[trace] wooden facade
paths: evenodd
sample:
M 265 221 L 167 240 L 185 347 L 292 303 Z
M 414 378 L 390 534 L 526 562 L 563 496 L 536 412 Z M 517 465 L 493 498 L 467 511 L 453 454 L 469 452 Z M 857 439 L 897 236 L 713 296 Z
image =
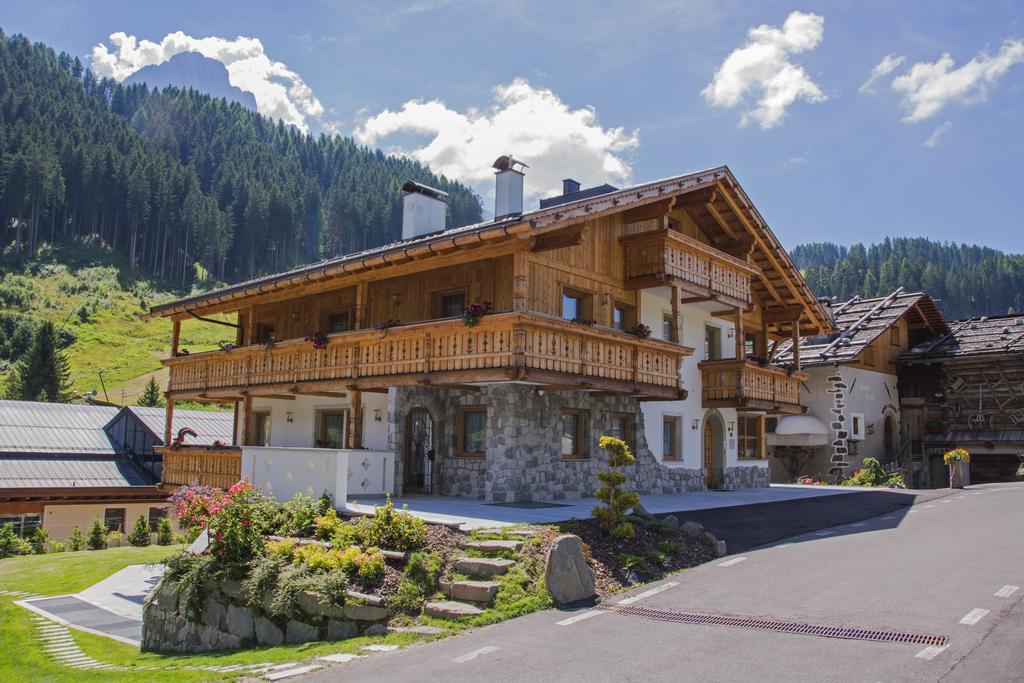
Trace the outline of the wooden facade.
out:
M 805 410 L 800 401 L 800 382 L 808 377 L 804 374 L 743 360 L 729 359 L 714 361 L 701 362 L 703 406 L 708 407 L 735 407 L 753 410 L 761 410 L 776 414 L 800 414 Z
M 163 458 L 163 472 L 161 484 L 164 488 L 172 488 L 196 483 L 200 485 L 226 489 L 237 482 L 240 478 L 242 454 L 240 448 L 217 448 L 197 446 L 184 446 L 173 448 L 157 448 Z

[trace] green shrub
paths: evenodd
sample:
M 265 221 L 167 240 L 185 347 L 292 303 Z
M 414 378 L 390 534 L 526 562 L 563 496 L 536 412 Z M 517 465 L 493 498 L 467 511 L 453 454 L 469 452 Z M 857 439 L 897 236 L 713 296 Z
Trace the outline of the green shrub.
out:
M 289 536 L 307 537 L 311 536 L 314 530 L 314 521 L 321 513 L 319 504 L 310 497 L 302 494 L 296 494 L 291 500 L 284 503 L 276 521 L 278 534 Z
M 362 545 L 363 539 L 361 532 L 361 527 L 357 524 L 342 522 L 330 537 L 330 541 L 334 547 L 339 548 Z
M 876 458 L 869 457 L 864 459 L 862 468 L 857 470 L 851 477 L 841 483 L 845 486 L 886 487 L 900 487 L 905 488 L 905 483 L 900 473 L 888 474 Z
M 327 511 L 314 518 L 314 534 L 316 538 L 326 541 L 330 540 L 347 524 L 339 518 L 336 511 L 332 508 L 328 508 Z
M 287 568 L 280 574 L 269 605 L 269 610 L 272 615 L 280 617 L 288 617 L 297 616 L 300 612 L 297 602 L 298 593 L 309 590 L 316 591 L 316 581 L 311 568 L 300 565 Z
M 662 541 L 657 544 L 658 550 L 662 553 L 669 556 L 676 556 L 681 555 L 684 549 L 682 543 L 673 541 Z
M 356 526 L 363 545 L 406 552 L 423 547 L 426 543 L 426 525 L 422 520 L 413 516 L 407 512 L 396 510 L 389 496 L 385 505 L 381 507 L 375 507 L 375 516 L 361 518 Z
M 14 530 L 13 523 L 9 522 L 0 526 L 0 557 L 8 557 L 17 554 L 21 540 Z
M 48 531 L 41 527 L 35 528 L 35 530 L 29 540 L 32 554 L 45 554 L 48 550 L 47 546 L 50 540 L 50 535 Z
M 158 545 L 164 546 L 172 544 L 173 540 L 173 531 L 171 523 L 167 517 L 162 517 L 158 523 L 156 541 Z
M 623 570 L 636 572 L 651 573 L 652 569 L 647 559 L 641 556 L 629 554 L 621 554 L 616 557 L 620 566 Z
M 295 553 L 298 546 L 297 541 L 293 539 L 287 538 L 285 539 L 268 541 L 265 547 L 268 555 L 279 559 L 287 563 L 291 562 L 294 558 Z
M 258 607 L 261 603 L 266 592 L 275 588 L 284 562 L 279 557 L 269 556 L 256 559 L 248 566 L 248 573 L 242 584 L 242 590 L 246 603 L 252 607 Z
M 552 601 L 543 579 L 543 568 L 541 563 L 536 560 L 521 561 L 499 579 L 499 587 L 493 606 L 506 618 L 516 617 L 551 606 Z
M 388 601 L 388 606 L 393 613 L 397 613 L 416 614 L 420 612 L 426 597 L 421 586 L 407 577 L 400 582 L 395 594 Z
M 119 530 L 114 530 L 107 533 L 106 538 L 106 547 L 121 547 L 124 535 Z
M 405 570 L 406 577 L 419 585 L 428 596 L 437 590 L 438 580 L 445 564 L 442 557 L 438 553 L 421 551 L 412 553 L 409 558 Z
M 191 621 L 198 622 L 201 616 L 203 601 L 205 597 L 204 586 L 212 576 L 216 561 L 214 556 L 205 554 L 195 555 L 183 551 L 167 559 L 164 580 L 171 580 L 177 582 L 177 588 L 179 596 L 179 612 Z
M 137 519 L 128 537 L 129 544 L 136 547 L 142 547 L 149 546 L 151 541 L 149 523 L 145 516 L 140 515 Z
M 625 513 L 639 503 L 639 493 L 624 491 L 622 487 L 627 481 L 626 475 L 615 470 L 633 462 L 634 458 L 627 444 L 620 439 L 604 435 L 599 442 L 600 448 L 610 453 L 608 462 L 609 470 L 598 472 L 597 477 L 603 484 L 595 493 L 595 497 L 606 506 L 593 508 L 593 516 L 597 518 L 600 525 L 614 538 L 622 540 L 633 537 L 635 531 L 631 523 L 624 520 Z
M 68 539 L 68 546 L 71 551 L 80 551 L 85 548 L 86 540 L 84 535 L 79 527 L 75 525 Z
M 49 552 L 54 553 L 60 553 L 64 552 L 68 549 L 66 543 L 60 542 L 55 541 L 50 544 L 49 548 Z
M 90 528 L 87 540 L 87 547 L 91 550 L 99 550 L 107 547 L 107 528 L 100 518 L 96 518 Z

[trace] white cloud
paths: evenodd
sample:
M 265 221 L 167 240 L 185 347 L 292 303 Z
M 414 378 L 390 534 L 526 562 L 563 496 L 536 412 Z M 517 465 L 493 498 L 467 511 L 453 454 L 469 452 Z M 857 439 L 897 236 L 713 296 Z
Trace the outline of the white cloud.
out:
M 111 50 L 101 42 L 92 49 L 92 68 L 98 75 L 110 77 L 120 81 L 145 66 L 164 63 L 175 55 L 184 52 L 196 52 L 223 63 L 228 71 L 230 83 L 255 95 L 259 113 L 291 124 L 306 132 L 310 119 L 319 120 L 324 110 L 310 88 L 295 71 L 267 56 L 260 39 L 240 36 L 234 39 L 218 37 L 194 38 L 179 31 L 167 35 L 158 43 L 117 32 L 110 35 Z
M 946 137 L 952 129 L 953 125 L 951 121 L 946 121 L 938 126 L 924 143 L 926 147 L 932 148 L 936 147 L 941 143 L 942 139 Z
M 858 90 L 861 93 L 870 93 L 875 91 L 873 87 L 876 82 L 889 74 L 902 64 L 905 59 L 905 56 L 898 56 L 894 54 L 889 54 L 884 57 L 872 70 L 867 80 L 862 84 Z
M 638 134 L 619 128 L 603 128 L 593 107 L 571 108 L 549 89 L 534 87 L 524 78 L 516 78 L 513 82 L 495 87 L 493 103 L 486 109 L 469 108 L 459 112 L 439 100 L 409 100 L 397 112 L 388 109 L 366 118 L 353 132 L 357 142 L 373 146 L 394 133 L 429 137 L 423 145 L 408 149 L 392 149 L 429 165 L 431 170 L 474 186 L 484 195 L 493 194 L 493 162 L 501 154 L 511 154 L 527 163 L 526 192 L 528 198 L 560 192 L 560 179 L 573 177 L 585 186 L 606 182 L 621 183 L 630 181 L 632 167 L 623 154 L 638 146 Z
M 765 130 L 779 124 L 785 115 L 787 107 L 801 99 L 814 103 L 826 101 L 826 97 L 801 66 L 792 63 L 789 56 L 814 49 L 822 42 L 825 19 L 819 15 L 794 11 L 789 15 L 781 28 L 763 25 L 749 29 L 747 43 L 731 52 L 718 68 L 711 83 L 706 86 L 701 93 L 711 105 L 732 108 L 745 104 L 750 93 L 755 92 L 757 96 L 756 106 L 742 113 L 740 125 L 745 126 L 754 120 Z
M 1024 61 L 1024 42 L 1016 39 L 1007 39 L 995 56 L 983 52 L 958 68 L 954 68 L 954 61 L 948 53 L 943 54 L 935 63 L 922 62 L 916 63 L 904 74 L 895 78 L 891 85 L 892 89 L 903 95 L 903 106 L 908 112 L 903 121 L 910 123 L 920 122 L 934 116 L 950 103 L 968 105 L 986 100 L 989 88 L 994 87 L 1011 67 Z

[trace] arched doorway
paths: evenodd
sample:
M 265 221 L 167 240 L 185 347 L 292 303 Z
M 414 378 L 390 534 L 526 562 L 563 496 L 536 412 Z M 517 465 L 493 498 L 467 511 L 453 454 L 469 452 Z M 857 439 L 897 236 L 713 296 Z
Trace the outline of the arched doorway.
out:
M 703 465 L 707 488 L 712 489 L 720 488 L 723 484 L 725 456 L 724 449 L 724 422 L 721 416 L 716 411 L 707 413 L 704 421 L 702 442 L 703 450 Z
M 407 419 L 407 432 L 403 490 L 407 492 L 430 493 L 432 487 L 433 451 L 433 420 L 429 412 L 420 406 L 410 410 Z
M 884 449 L 885 458 L 887 462 L 894 462 L 896 455 L 896 425 L 895 416 L 890 413 L 884 417 L 883 429 Z

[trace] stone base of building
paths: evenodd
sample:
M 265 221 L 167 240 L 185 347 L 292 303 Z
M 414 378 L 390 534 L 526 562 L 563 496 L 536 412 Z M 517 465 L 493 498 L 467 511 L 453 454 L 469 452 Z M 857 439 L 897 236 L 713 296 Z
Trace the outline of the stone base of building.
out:
M 575 499 L 592 496 L 598 487 L 597 472 L 607 469 L 607 454 L 598 447 L 600 436 L 609 433 L 613 415 L 630 415 L 635 426 L 634 448 L 635 464 L 622 469 L 632 489 L 644 494 L 676 493 L 706 489 L 704 471 L 662 464 L 650 453 L 645 436 L 642 411 L 637 399 L 623 396 L 598 396 L 585 392 L 542 392 L 529 385 L 503 384 L 480 387 L 480 391 L 414 387 L 397 388 L 392 408 L 397 450 L 395 491 L 402 492 L 407 448 L 408 413 L 414 408 L 426 409 L 433 421 L 432 493 L 498 502 Z M 486 406 L 488 415 L 487 451 L 484 457 L 464 457 L 457 453 L 460 407 Z M 568 460 L 561 455 L 562 410 L 582 410 L 586 416 L 586 458 Z
M 758 466 L 737 466 L 725 468 L 722 490 L 731 490 L 768 487 L 770 483 L 770 472 L 768 467 Z

